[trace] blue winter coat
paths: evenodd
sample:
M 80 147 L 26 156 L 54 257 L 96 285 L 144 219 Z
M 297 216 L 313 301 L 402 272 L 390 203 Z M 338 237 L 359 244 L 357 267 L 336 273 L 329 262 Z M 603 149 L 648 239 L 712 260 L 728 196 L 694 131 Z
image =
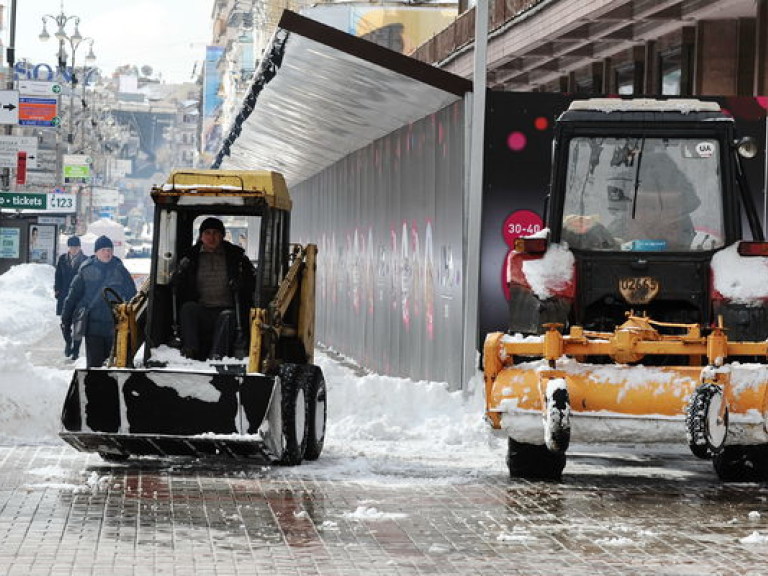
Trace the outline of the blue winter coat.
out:
M 93 255 L 81 266 L 72 283 L 62 311 L 62 324 L 66 326 L 71 325 L 74 312 L 81 306 L 89 307 L 88 320 L 85 332 L 85 336 L 97 336 L 108 337 L 112 335 L 114 328 L 114 320 L 110 309 L 103 296 L 103 290 L 107 287 L 112 288 L 124 301 L 131 298 L 137 293 L 134 280 L 119 258 L 114 257 L 107 263 L 101 262 Z
M 56 266 L 54 286 L 54 293 L 57 300 L 56 311 L 57 316 L 62 314 L 64 302 L 68 294 L 71 283 L 78 271 L 80 266 L 88 258 L 81 250 L 72 258 L 68 252 L 59 256 Z

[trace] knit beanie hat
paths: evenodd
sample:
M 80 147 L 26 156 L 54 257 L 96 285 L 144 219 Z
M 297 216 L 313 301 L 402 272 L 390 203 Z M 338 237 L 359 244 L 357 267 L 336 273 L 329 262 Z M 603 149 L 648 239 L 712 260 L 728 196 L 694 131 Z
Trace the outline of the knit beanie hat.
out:
M 114 249 L 113 243 L 109 237 L 102 235 L 97 239 L 95 243 L 94 250 L 96 252 L 103 248 L 107 248 Z
M 204 230 L 212 229 L 220 231 L 223 234 L 225 234 L 225 228 L 223 223 L 220 219 L 211 217 L 204 219 L 199 228 L 200 236 Z
M 68 238 L 67 242 L 67 246 L 70 247 L 79 247 L 81 246 L 81 242 L 79 237 L 77 236 L 72 236 Z

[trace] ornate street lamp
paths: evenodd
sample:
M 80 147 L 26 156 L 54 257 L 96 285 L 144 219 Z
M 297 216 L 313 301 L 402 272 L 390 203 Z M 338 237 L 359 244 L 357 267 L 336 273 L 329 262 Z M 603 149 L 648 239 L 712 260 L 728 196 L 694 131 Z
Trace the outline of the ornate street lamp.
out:
M 66 68 L 67 58 L 66 46 L 68 45 L 71 53 L 70 102 L 69 126 L 67 140 L 68 144 L 72 144 L 74 139 L 73 128 L 74 106 L 74 95 L 78 82 L 76 70 L 76 57 L 77 49 L 83 41 L 90 40 L 90 49 L 85 62 L 92 63 L 96 58 L 93 52 L 93 39 L 89 37 L 83 37 L 79 30 L 80 17 L 73 15 L 64 14 L 62 0 L 60 14 L 55 16 L 48 14 L 42 16 L 43 28 L 39 36 L 40 40 L 45 42 L 51 38 L 46 25 L 51 21 L 56 27 L 55 38 L 59 41 L 58 62 L 59 72 L 63 79 Z M 71 21 L 74 25 L 74 30 L 71 35 L 67 33 L 67 27 Z

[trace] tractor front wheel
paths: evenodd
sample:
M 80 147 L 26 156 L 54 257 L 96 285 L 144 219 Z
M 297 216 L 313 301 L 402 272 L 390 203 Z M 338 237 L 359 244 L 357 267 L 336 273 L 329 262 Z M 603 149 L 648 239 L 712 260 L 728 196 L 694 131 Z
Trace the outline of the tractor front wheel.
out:
M 745 446 L 735 445 L 729 445 L 713 457 L 713 466 L 720 480 L 724 482 L 759 482 L 768 480 L 768 445 Z
M 519 478 L 560 481 L 566 462 L 566 456 L 564 452 L 552 452 L 544 445 L 537 445 L 518 442 L 510 438 L 508 444 L 507 464 L 511 478 Z
M 698 387 L 693 394 L 687 407 L 686 414 L 686 430 L 690 450 L 698 458 L 706 459 L 721 452 L 725 444 L 728 430 L 728 410 L 726 406 L 722 419 L 720 413 L 725 399 L 721 388 L 714 384 L 705 384 Z

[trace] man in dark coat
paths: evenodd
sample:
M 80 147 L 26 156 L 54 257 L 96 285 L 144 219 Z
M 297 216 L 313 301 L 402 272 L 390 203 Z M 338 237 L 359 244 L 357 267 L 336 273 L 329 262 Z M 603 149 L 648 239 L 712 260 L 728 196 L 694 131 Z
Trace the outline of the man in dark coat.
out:
M 63 308 L 64 302 L 68 294 L 71 283 L 78 271 L 81 264 L 87 259 L 86 255 L 82 252 L 80 238 L 77 236 L 71 236 L 67 241 L 68 251 L 58 258 L 55 271 L 54 294 L 57 302 L 56 307 L 56 315 L 61 316 Z M 65 343 L 65 356 L 77 359 L 79 354 L 80 340 L 72 340 L 70 332 L 63 332 Z
M 252 263 L 242 248 L 224 240 L 225 230 L 222 220 L 210 217 L 204 220 L 200 226 L 198 240 L 181 262 L 174 281 L 182 305 L 180 313 L 182 352 L 187 357 L 200 360 L 245 354 L 243 347 L 246 337 L 247 313 L 253 302 L 256 273 Z M 235 329 L 239 321 L 242 330 L 240 342 L 235 341 Z
M 114 337 L 114 319 L 110 308 L 103 296 L 104 288 L 111 288 L 124 300 L 128 300 L 136 294 L 136 287 L 133 279 L 119 258 L 113 256 L 113 242 L 106 236 L 100 236 L 95 242 L 94 255 L 81 266 L 71 285 L 69 293 L 65 301 L 62 314 L 62 329 L 66 332 L 71 332 L 72 324 L 75 311 L 84 306 L 88 311 L 86 328 L 84 333 L 88 368 L 102 366 L 111 353 Z

